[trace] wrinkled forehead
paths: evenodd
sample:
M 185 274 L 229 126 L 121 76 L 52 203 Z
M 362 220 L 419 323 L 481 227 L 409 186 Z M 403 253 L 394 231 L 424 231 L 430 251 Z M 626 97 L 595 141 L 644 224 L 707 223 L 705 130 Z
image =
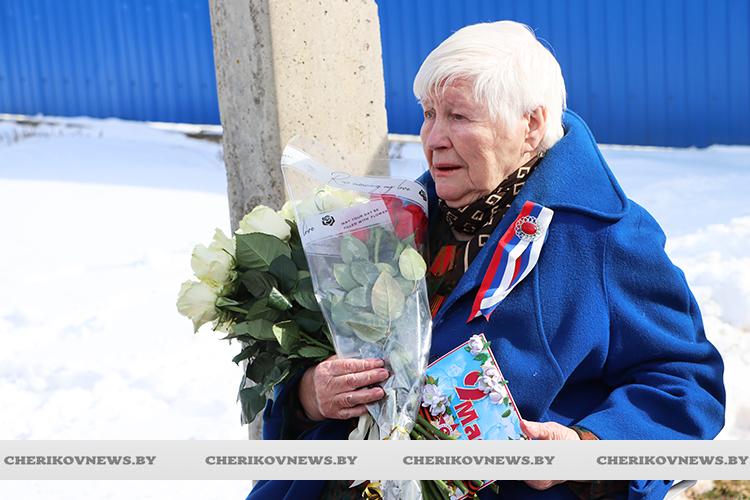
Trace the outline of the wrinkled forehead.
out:
M 427 94 L 420 99 L 420 102 L 423 107 L 433 107 L 437 105 L 462 105 L 475 106 L 479 105 L 472 80 L 464 77 L 450 79 L 433 86 L 428 90 Z

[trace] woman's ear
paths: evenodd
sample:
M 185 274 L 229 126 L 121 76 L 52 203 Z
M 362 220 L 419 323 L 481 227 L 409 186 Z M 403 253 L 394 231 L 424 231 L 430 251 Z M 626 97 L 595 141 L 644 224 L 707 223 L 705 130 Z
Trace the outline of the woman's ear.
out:
M 547 111 L 545 107 L 540 106 L 525 115 L 527 122 L 527 130 L 525 138 L 524 151 L 526 153 L 533 153 L 537 152 L 544 138 L 547 127 Z

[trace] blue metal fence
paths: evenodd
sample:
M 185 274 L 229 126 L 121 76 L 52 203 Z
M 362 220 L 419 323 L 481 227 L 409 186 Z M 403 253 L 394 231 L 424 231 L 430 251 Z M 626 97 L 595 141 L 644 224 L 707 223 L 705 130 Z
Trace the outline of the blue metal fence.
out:
M 588 121 L 599 142 L 678 146 L 724 144 L 750 144 L 750 48 L 750 2 L 744 0 L 379 0 L 389 131 L 399 133 L 418 133 L 422 115 L 411 92 L 411 82 L 423 58 L 442 40 L 461 27 L 475 22 L 514 19 L 528 24 L 548 43 L 561 64 L 568 88 L 568 104 Z M 208 5 L 208 0 L 0 0 L 0 112 L 27 114 L 113 116 L 129 119 L 203 123 L 219 123 Z
M 68 116 L 120 117 L 126 119 L 218 124 L 219 120 L 211 36 L 208 0 L 0 0 L 0 112 Z
M 561 65 L 568 89 L 568 105 L 586 119 L 600 142 L 610 143 L 679 146 L 703 146 L 715 143 L 750 144 L 750 49 L 750 11 L 747 0 L 475 0 L 458 2 L 451 0 L 378 0 L 381 23 L 389 130 L 399 133 L 417 133 L 422 118 L 411 91 L 411 83 L 422 60 L 439 42 L 464 25 L 506 19 L 518 20 L 534 28 L 538 36 L 548 42 Z

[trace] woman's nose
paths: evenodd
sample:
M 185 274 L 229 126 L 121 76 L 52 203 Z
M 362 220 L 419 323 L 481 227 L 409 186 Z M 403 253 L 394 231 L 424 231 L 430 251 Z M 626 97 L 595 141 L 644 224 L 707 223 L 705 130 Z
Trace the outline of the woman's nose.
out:
M 448 131 L 444 121 L 440 119 L 435 119 L 428 130 L 427 139 L 427 147 L 431 150 L 450 148 L 451 144 L 450 139 L 448 135 Z

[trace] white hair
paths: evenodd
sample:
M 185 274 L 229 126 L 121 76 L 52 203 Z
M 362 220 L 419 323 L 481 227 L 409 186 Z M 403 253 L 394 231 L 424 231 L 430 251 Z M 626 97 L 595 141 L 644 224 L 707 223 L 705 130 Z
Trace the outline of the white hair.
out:
M 472 85 L 475 101 L 487 104 L 491 118 L 507 125 L 541 106 L 547 110 L 547 130 L 540 146 L 542 150 L 547 150 L 563 136 L 562 118 L 566 97 L 565 86 L 560 67 L 553 55 L 541 44 L 528 26 L 512 21 L 499 21 L 491 23 L 481 23 L 467 26 L 457 31 L 444 41 L 429 54 L 422 64 L 414 80 L 413 91 L 419 101 L 432 97 L 456 80 L 466 80 Z

